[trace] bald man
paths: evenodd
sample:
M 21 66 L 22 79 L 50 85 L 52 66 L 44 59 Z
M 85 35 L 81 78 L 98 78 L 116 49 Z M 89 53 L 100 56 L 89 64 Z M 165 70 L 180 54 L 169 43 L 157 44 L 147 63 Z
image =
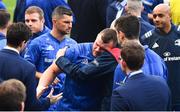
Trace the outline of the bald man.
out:
M 147 32 L 142 38 L 143 38 L 143 44 L 146 44 L 160 56 L 163 58 L 167 66 L 169 75 L 168 80 L 168 84 L 171 90 L 172 96 L 172 109 L 175 110 L 180 110 L 180 26 L 178 27 L 171 23 L 171 18 L 170 7 L 166 4 L 160 4 L 156 6 L 153 11 L 153 21 L 155 25 L 156 28 L 151 31 Z

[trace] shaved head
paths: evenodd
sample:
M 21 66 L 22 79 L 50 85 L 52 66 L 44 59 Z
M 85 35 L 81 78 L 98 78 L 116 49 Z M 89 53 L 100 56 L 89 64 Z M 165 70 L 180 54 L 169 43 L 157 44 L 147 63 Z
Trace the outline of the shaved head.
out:
M 164 3 L 157 5 L 153 10 L 153 12 L 159 11 L 157 12 L 163 12 L 170 15 L 170 6 L 167 4 L 162 4 Z

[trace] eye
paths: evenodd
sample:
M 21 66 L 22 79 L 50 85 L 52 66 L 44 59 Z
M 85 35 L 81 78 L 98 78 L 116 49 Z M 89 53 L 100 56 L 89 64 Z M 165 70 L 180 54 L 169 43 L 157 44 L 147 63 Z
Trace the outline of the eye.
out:
M 156 18 L 158 16 L 155 14 L 153 14 L 153 18 Z

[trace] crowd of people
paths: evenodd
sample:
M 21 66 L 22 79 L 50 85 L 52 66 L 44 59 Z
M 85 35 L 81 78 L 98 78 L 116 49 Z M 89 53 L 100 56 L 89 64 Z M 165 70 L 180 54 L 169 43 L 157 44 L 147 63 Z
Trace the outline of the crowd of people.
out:
M 71 0 L 17 0 L 14 12 L 13 22 L 11 22 L 10 15 L 2 0 L 0 0 L 0 101 L 0 110 L 29 111 L 110 111 L 176 111 L 180 110 L 180 25 L 180 15 L 178 8 L 180 4 L 179 0 L 170 0 L 166 1 L 160 0 Z

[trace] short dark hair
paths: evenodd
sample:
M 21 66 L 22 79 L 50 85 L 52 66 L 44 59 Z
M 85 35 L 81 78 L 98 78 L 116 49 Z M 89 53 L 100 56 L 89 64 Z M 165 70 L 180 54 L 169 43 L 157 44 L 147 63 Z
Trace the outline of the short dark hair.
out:
M 0 29 L 3 29 L 7 27 L 8 23 L 10 20 L 10 14 L 7 10 L 3 9 L 0 9 Z
M 10 79 L 1 83 L 0 84 L 0 111 L 11 111 L 9 110 L 13 111 L 17 111 L 21 110 L 22 106 L 21 108 L 21 103 L 24 102 L 25 102 L 26 96 L 26 89 L 24 85 L 21 81 L 14 79 Z
M 54 10 L 52 14 L 52 19 L 54 17 L 58 17 L 59 19 L 60 16 L 67 15 L 72 16 L 72 14 L 73 14 L 71 9 L 64 6 L 57 6 Z
M 138 42 L 132 41 L 128 41 L 124 43 L 123 42 L 121 53 L 121 58 L 125 61 L 127 65 L 130 70 L 138 70 L 143 66 L 144 62 L 145 55 L 144 54 L 144 49 Z
M 113 41 L 114 45 L 114 47 L 117 47 L 118 42 L 117 38 L 117 34 L 115 30 L 108 28 L 105 29 L 100 32 L 102 34 L 101 38 L 104 44 L 105 43 L 110 43 L 108 42 Z
M 31 6 L 27 8 L 25 12 L 25 14 L 27 14 L 38 13 L 39 15 L 39 19 L 41 19 L 41 21 L 44 17 L 44 13 L 42 9 L 40 7 L 36 6 Z
M 125 15 L 127 16 L 122 16 L 115 21 L 115 25 L 114 25 L 116 30 L 119 31 L 123 32 L 125 35 L 127 39 L 137 39 L 139 38 L 140 26 L 139 21 L 137 17 L 132 15 Z
M 7 37 L 7 45 L 17 48 L 23 41 L 27 42 L 28 40 L 32 35 L 30 28 L 28 26 L 21 22 L 17 22 L 19 23 L 14 23 L 8 27 L 7 32 L 6 39 Z

